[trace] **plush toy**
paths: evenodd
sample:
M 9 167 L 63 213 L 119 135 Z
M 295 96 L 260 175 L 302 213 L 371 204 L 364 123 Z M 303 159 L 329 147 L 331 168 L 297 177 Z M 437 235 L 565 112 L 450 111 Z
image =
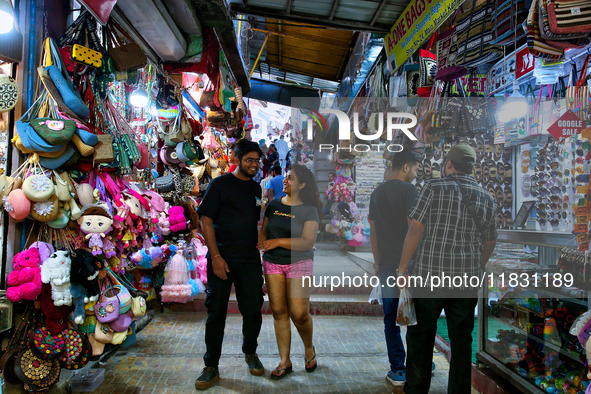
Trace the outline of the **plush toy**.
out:
M 364 226 L 361 217 L 358 215 L 356 218 L 356 222 L 352 224 L 351 229 L 352 236 L 348 243 L 349 246 L 362 246 L 363 244 L 363 236 Z
M 52 286 L 49 284 L 42 284 L 42 289 L 39 298 L 41 310 L 45 318 L 45 324 L 51 335 L 56 335 L 63 331 L 68 326 L 68 320 L 66 318 L 70 310 L 70 305 L 60 306 L 55 306 L 55 305 L 52 299 Z
M 150 269 L 154 268 L 162 261 L 163 251 L 161 247 L 152 247 L 150 248 L 144 248 L 136 252 L 131 256 L 131 260 L 135 263 L 142 268 L 146 269 Z
M 171 232 L 170 226 L 169 219 L 167 214 L 161 211 L 159 221 L 158 223 L 160 230 L 162 236 L 166 236 L 170 234 Z
M 55 252 L 54 247 L 49 243 L 38 241 L 37 241 L 32 244 L 31 245 L 29 249 L 34 248 L 38 250 L 39 251 L 40 259 L 41 264 L 52 254 Z
M 72 259 L 71 274 L 71 292 L 74 300 L 75 308 L 73 317 L 76 324 L 82 324 L 85 318 L 85 314 L 84 305 L 87 303 L 97 301 L 99 297 L 100 291 L 98 283 L 99 272 L 103 267 L 102 261 L 84 249 L 77 249 Z
M 184 215 L 183 207 L 179 206 L 172 206 L 169 210 L 169 216 L 170 230 L 173 232 L 177 232 L 185 230 L 187 227 L 187 221 Z
M 35 300 L 41 291 L 41 279 L 40 256 L 39 251 L 32 247 L 27 250 L 21 252 L 15 255 L 13 259 L 13 269 L 8 276 L 7 281 L 8 288 L 6 293 L 8 300 L 14 303 L 23 300 Z
M 84 207 L 82 211 L 82 216 L 78 219 L 78 223 L 80 226 L 80 230 L 86 235 L 85 239 L 90 241 L 88 245 L 92 250 L 92 255 L 99 255 L 103 253 L 104 244 L 103 240 L 107 234 L 112 230 L 113 219 L 111 214 L 102 204 L 92 204 Z
M 57 306 L 68 305 L 72 305 L 72 296 L 70 290 L 70 276 L 71 260 L 70 253 L 66 251 L 56 251 L 45 261 L 41 267 L 41 281 L 47 284 L 51 284 L 53 302 Z

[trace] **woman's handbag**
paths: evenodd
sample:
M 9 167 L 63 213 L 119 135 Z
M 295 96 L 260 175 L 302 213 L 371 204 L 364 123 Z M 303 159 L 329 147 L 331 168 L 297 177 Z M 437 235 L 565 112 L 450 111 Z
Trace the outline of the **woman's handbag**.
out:
M 131 38 L 119 25 L 112 21 L 107 26 L 107 31 L 109 46 L 108 52 L 115 64 L 116 69 L 119 71 L 136 70 L 145 66 L 147 62 L 147 58 L 140 46 L 136 43 Z M 124 37 L 128 42 L 124 44 L 120 37 Z
M 6 75 L 0 73 L 0 113 L 10 111 L 15 107 L 18 102 L 20 95 L 20 90 L 18 84 L 14 80 L 14 79 Z
M 115 289 L 108 275 L 103 281 L 101 293 L 98 302 L 94 307 L 95 315 L 98 321 L 102 323 L 108 323 L 118 318 L 120 313 L 120 301 L 118 295 L 119 289 Z

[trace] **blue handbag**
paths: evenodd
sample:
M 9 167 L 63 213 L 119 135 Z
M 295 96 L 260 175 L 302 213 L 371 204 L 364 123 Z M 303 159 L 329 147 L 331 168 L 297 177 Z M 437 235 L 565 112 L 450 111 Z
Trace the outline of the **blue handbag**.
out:
M 65 104 L 77 115 L 83 118 L 90 116 L 90 111 L 82 99 L 79 92 L 74 88 L 70 79 L 65 77 L 57 66 L 53 65 L 46 68 L 52 80 L 59 91 Z
M 48 143 L 41 137 L 37 133 L 33 128 L 28 122 L 17 121 L 15 124 L 19 137 L 22 143 L 25 148 L 32 151 L 49 152 L 57 152 L 63 149 L 64 145 L 55 146 Z
M 97 135 L 86 130 L 77 127 L 75 132 L 82 141 L 86 144 L 93 147 L 98 144 L 98 137 Z
M 39 157 L 39 164 L 45 168 L 54 170 L 59 168 L 68 162 L 72 158 L 75 153 L 75 149 L 70 146 L 68 146 L 63 154 L 57 157 L 58 158 L 53 158 Z
M 90 116 L 90 110 L 86 105 L 79 92 L 73 85 L 68 73 L 64 62 L 60 54 L 59 48 L 54 40 L 50 38 L 47 38 L 46 46 L 46 52 L 49 51 L 54 65 L 45 68 L 59 91 L 65 104 L 77 115 L 83 118 Z

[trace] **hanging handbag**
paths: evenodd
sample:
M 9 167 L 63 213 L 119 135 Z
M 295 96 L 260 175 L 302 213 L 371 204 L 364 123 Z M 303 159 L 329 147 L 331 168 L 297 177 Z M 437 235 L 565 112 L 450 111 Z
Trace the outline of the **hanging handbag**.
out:
M 524 0 L 492 0 L 491 5 L 492 37 L 491 44 L 495 44 L 505 46 L 514 44 L 524 38 L 526 34 L 521 25 L 527 20 L 528 10 Z
M 429 42 L 427 49 L 419 49 L 419 71 L 420 75 L 419 80 L 419 87 L 416 91 L 420 97 L 430 97 L 437 73 L 437 66 L 436 55 L 431 52 L 436 35 L 433 34 Z
M 558 49 L 581 48 L 585 47 L 589 43 L 591 39 L 588 32 L 575 34 L 557 34 L 552 32 L 549 22 L 547 8 L 548 0 L 539 0 L 539 7 L 538 23 L 541 37 L 545 40 L 547 44 Z
M 112 21 L 107 25 L 107 31 L 109 47 L 108 52 L 114 62 L 115 66 L 118 71 L 136 70 L 145 66 L 148 60 L 143 50 L 119 25 Z M 121 39 L 121 35 L 128 41 L 124 44 Z
M 551 31 L 558 34 L 587 33 L 591 32 L 591 4 L 585 0 L 549 0 L 547 4 L 548 16 Z
M 527 32 L 527 44 L 530 54 L 535 57 L 544 59 L 557 60 L 564 56 L 564 50 L 556 48 L 547 44 L 545 40 L 541 36 L 539 24 L 539 2 L 543 0 L 533 0 L 529 12 L 526 24 Z
M 457 48 L 454 50 L 457 54 L 456 65 L 468 67 L 473 67 L 493 62 L 502 57 L 503 53 L 502 48 L 497 45 L 491 45 L 492 38 L 491 5 L 489 0 L 477 5 L 477 1 L 473 0 L 471 9 L 469 13 L 464 13 L 458 17 L 456 29 L 457 37 Z
M 119 317 L 120 302 L 118 294 L 109 277 L 108 276 L 103 280 L 101 293 L 98 302 L 94 307 L 95 315 L 98 321 L 102 323 L 108 323 L 115 320 Z
M 10 111 L 15 107 L 18 102 L 20 95 L 20 90 L 18 84 L 14 80 L 14 79 L 4 74 L 0 73 L 0 113 Z
M 452 25 L 454 25 L 436 37 L 437 65 L 437 69 L 436 80 L 440 80 L 446 82 L 454 80 L 463 76 L 468 72 L 466 68 L 461 66 L 456 65 L 457 52 L 452 50 L 454 47 L 457 51 L 457 39 L 456 28 L 454 24 L 456 14 L 454 14 L 454 21 L 452 21 Z

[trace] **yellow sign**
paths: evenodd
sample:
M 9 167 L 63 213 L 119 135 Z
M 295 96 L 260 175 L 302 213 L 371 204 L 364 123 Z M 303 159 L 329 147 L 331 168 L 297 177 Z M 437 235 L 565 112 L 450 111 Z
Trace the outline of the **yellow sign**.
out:
M 389 34 L 385 38 L 384 43 L 388 57 L 388 66 L 391 71 L 398 69 L 407 59 L 413 55 L 426 40 L 430 38 L 433 33 L 465 0 L 412 0 L 406 8 L 391 29 Z

